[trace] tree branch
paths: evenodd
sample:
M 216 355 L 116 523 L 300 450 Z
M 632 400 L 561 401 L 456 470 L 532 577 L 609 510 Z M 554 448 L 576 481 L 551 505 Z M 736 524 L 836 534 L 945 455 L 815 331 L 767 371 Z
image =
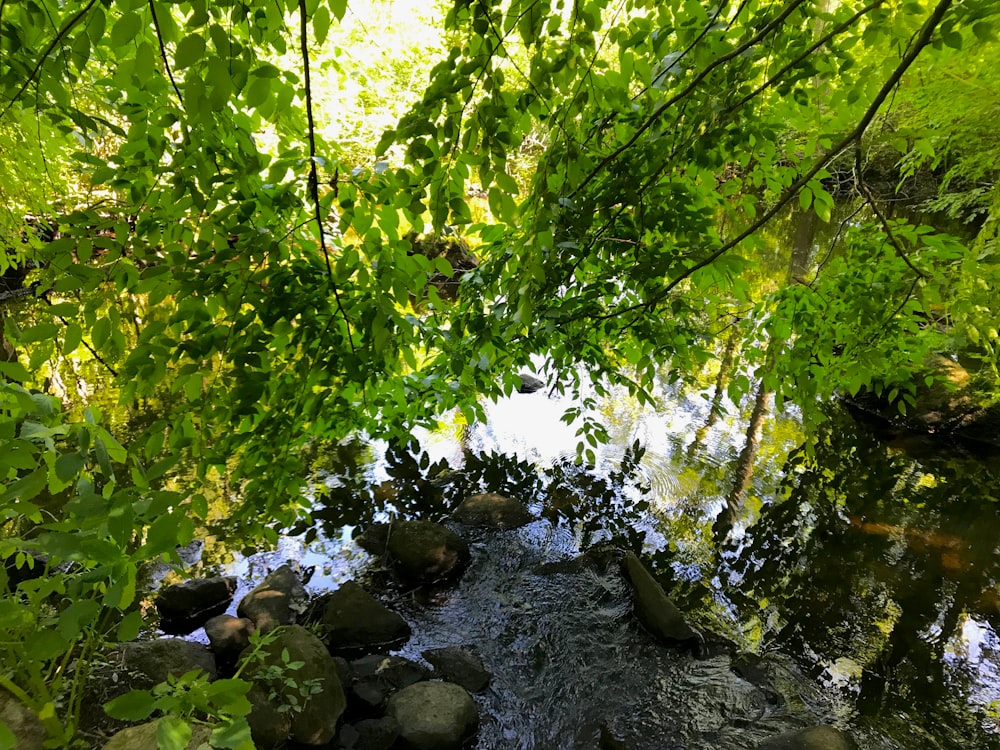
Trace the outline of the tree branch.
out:
M 317 165 L 315 126 L 313 111 L 308 44 L 308 17 L 306 7 L 306 0 L 299 0 L 298 5 L 300 20 L 300 40 L 304 74 L 310 167 L 308 181 L 308 188 L 314 209 L 314 217 L 319 233 L 320 245 L 326 265 L 330 284 L 337 308 L 347 327 L 347 337 L 352 353 L 356 355 L 350 321 L 343 304 L 333 273 L 328 250 L 322 218 L 321 205 L 318 187 L 319 183 Z
M 0 118 L 4 117 L 36 78 L 47 58 L 66 36 L 86 15 L 98 0 L 89 0 L 86 6 L 74 15 L 55 36 L 40 56 L 34 67 L 15 94 L 0 113 Z
M 154 5 L 154 0 L 149 0 L 149 8 L 156 33 L 159 47 L 164 66 L 165 71 L 171 84 L 182 107 L 183 107 L 183 98 L 173 75 L 169 62 L 161 29 Z

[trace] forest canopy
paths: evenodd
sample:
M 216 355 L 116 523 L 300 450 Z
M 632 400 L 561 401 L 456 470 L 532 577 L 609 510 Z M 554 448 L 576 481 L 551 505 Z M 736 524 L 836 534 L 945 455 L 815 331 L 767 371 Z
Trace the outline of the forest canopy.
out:
M 393 13 L 393 3 L 113 0 L 5 0 L 0 3 L 0 224 L 4 361 L 0 362 L 0 469 L 4 477 L 0 557 L 22 568 L 36 558 L 76 564 L 36 588 L 12 586 L 0 609 L 4 663 L 27 665 L 0 683 L 45 717 L 50 734 L 71 737 L 81 697 L 73 677 L 57 666 L 117 628 L 119 637 L 136 628 L 136 573 L 147 560 L 172 559 L 197 525 L 224 520 L 251 538 L 271 539 L 310 512 L 304 495 L 310 446 L 360 433 L 406 440 L 410 430 L 457 409 L 470 423 L 482 415 L 482 400 L 513 392 L 521 369 L 542 369 L 553 389 L 588 399 L 618 385 L 648 403 L 657 381 L 694 379 L 722 355 L 732 329 L 745 339 L 729 395 L 737 403 L 760 385 L 819 420 L 817 405 L 840 393 L 885 392 L 905 411 L 935 352 L 959 353 L 975 366 L 985 399 L 997 392 L 997 252 L 1000 74 L 996 69 L 999 8 L 993 0 L 795 0 L 704 3 L 693 0 L 467 0 Z M 201 485 L 224 475 L 239 498 L 223 519 L 213 516 Z M 832 243 L 785 242 L 783 224 L 836 227 Z M 600 423 L 580 425 L 582 460 L 604 435 Z M 53 593 L 87 604 L 55 615 L 41 605 Z M 196 466 L 199 480 L 182 486 L 171 474 L 181 464 Z M 111 382 L 105 401 L 78 383 Z M 109 423 L 115 409 L 129 413 L 127 429 Z M 52 636 L 30 637 L 44 621 Z

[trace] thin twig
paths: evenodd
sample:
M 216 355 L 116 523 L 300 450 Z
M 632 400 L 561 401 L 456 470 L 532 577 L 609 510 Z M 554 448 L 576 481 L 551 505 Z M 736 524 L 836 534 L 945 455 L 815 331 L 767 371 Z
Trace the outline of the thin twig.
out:
M 183 107 L 183 98 L 174 77 L 168 60 L 167 53 L 158 18 L 155 9 L 154 0 L 149 0 L 149 7 L 158 42 L 158 44 L 163 62 L 165 71 L 180 103 Z

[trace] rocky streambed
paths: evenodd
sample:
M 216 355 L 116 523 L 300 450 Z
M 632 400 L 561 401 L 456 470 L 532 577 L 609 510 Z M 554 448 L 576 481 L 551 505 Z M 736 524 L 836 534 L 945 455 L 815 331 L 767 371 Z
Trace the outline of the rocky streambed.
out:
M 631 552 L 603 545 L 571 557 L 557 530 L 512 498 L 490 493 L 467 497 L 446 524 L 404 519 L 367 528 L 357 542 L 373 556 L 371 575 L 317 596 L 308 595 L 300 571 L 286 564 L 272 571 L 239 602 L 235 615 L 218 613 L 231 604 L 236 580 L 224 577 L 189 581 L 162 589 L 155 600 L 166 630 L 185 633 L 203 627 L 208 645 L 177 638 L 147 639 L 119 645 L 113 659 L 127 687 L 143 687 L 199 669 L 215 680 L 236 674 L 251 682 L 249 722 L 257 748 L 289 747 L 440 750 L 463 748 L 621 748 L 667 750 L 703 748 L 759 748 L 763 750 L 840 750 L 857 746 L 850 735 L 831 725 L 836 716 L 804 692 L 781 659 L 737 654 L 733 646 L 691 626 L 641 560 Z M 156 747 L 156 721 L 122 729 L 102 746 L 107 750 Z M 211 735 L 211 725 L 196 730 L 188 746 L 194 750 Z

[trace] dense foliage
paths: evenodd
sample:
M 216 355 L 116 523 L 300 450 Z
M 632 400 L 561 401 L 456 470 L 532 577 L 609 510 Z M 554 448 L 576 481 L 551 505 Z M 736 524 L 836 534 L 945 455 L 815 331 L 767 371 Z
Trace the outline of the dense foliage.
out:
M 249 537 L 271 537 L 306 513 L 304 448 L 357 432 L 398 437 L 454 408 L 473 421 L 481 399 L 512 391 L 520 368 L 541 360 L 557 388 L 589 397 L 618 382 L 644 401 L 663 366 L 682 379 L 721 353 L 726 329 L 741 325 L 749 339 L 731 395 L 746 395 L 754 370 L 781 399 L 794 398 L 807 412 L 816 399 L 868 387 L 909 392 L 927 354 L 945 348 L 980 358 L 996 375 L 996 193 L 993 126 L 995 79 L 995 4 L 990 0 L 808 0 L 720 2 L 461 0 L 441 12 L 444 33 L 420 60 L 382 71 L 399 92 L 423 92 L 395 127 L 374 144 L 372 129 L 326 108 L 316 77 L 353 73 L 349 51 L 323 47 L 351 11 L 344 0 L 292 0 L 287 3 L 9 0 L 0 4 L 0 269 L 13 288 L 1 302 L 6 360 L 0 363 L 0 469 L 3 479 L 0 592 L 0 684 L 39 713 L 54 738 L 73 737 L 88 655 L 107 637 L 126 637 L 137 630 L 136 580 L 145 561 L 173 557 L 200 524 L 219 520 L 202 491 L 181 485 L 171 472 L 190 461 L 206 484 L 224 473 L 241 499 L 224 512 Z M 761 282 L 761 260 L 775 245 L 770 226 L 793 210 L 839 225 L 836 241 L 797 275 Z M 971 244 L 890 213 L 885 164 L 895 180 L 931 179 L 938 206 L 986 225 L 983 237 Z M 417 252 L 424 235 L 462 236 L 478 259 L 452 302 L 435 281 L 455 279 L 455 255 Z M 112 376 L 118 399 L 78 409 L 65 380 L 93 381 L 96 368 Z M 134 417 L 114 436 L 106 421 L 111 406 Z M 603 435 L 600 424 L 583 423 L 583 454 Z M 41 579 L 11 572 L 36 565 L 48 572 Z M 426 85 L 407 71 L 432 65 Z

